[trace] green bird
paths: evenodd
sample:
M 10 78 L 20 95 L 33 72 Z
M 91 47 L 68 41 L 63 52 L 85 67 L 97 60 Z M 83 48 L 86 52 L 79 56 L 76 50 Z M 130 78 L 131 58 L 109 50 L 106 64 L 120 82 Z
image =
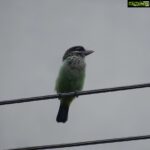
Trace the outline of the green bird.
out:
M 65 53 L 63 57 L 63 64 L 60 69 L 60 71 L 58 77 L 56 81 L 56 85 L 55 89 L 57 93 L 65 93 L 70 92 L 81 91 L 83 87 L 84 83 L 85 75 L 85 67 L 86 69 L 85 57 L 90 54 L 94 52 L 95 51 L 90 50 L 86 50 L 84 47 L 80 46 L 76 46 L 69 48 Z M 67 121 L 68 117 L 69 106 L 75 97 L 76 96 L 69 96 L 71 97 L 66 97 L 60 98 L 60 105 L 56 120 L 59 122 L 65 123 Z

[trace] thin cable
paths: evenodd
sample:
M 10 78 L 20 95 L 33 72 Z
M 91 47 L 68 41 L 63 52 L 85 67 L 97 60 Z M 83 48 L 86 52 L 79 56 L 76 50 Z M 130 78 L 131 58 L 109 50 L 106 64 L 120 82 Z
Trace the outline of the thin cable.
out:
M 108 88 L 99 89 L 91 90 L 84 91 L 80 91 L 65 93 L 55 94 L 51 95 L 41 96 L 34 97 L 24 98 L 9 100 L 0 101 L 0 105 L 16 104 L 19 103 L 31 102 L 36 101 L 41 101 L 45 100 L 58 98 L 70 96 L 77 96 L 75 97 L 83 95 L 95 94 L 100 93 L 113 92 L 117 91 L 130 90 L 134 89 L 145 88 L 150 87 L 150 83 L 145 83 L 143 84 L 137 84 L 133 85 L 123 86 Z
M 70 143 L 61 144 L 49 145 L 38 146 L 28 147 L 17 148 L 13 149 L 8 149 L 11 150 L 39 150 L 50 149 L 63 148 L 70 147 L 85 146 L 89 145 L 104 144 L 112 143 L 123 142 L 133 141 L 142 140 L 150 139 L 150 135 L 146 135 L 142 136 L 138 136 L 124 137 L 120 138 L 106 139 L 101 140 L 87 141 L 82 142 Z

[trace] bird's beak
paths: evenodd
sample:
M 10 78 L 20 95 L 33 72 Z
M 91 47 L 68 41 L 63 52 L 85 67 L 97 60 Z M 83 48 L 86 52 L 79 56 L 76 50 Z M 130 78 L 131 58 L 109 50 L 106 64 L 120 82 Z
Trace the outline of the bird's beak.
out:
M 86 56 L 94 52 L 93 50 L 87 50 L 84 52 L 85 56 Z

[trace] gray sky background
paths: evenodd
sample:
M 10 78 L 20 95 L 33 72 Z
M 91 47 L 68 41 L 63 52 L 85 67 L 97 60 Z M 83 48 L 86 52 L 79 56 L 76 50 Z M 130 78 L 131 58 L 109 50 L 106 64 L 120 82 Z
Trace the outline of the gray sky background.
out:
M 62 56 L 69 47 L 76 45 L 82 45 L 86 48 L 95 50 L 95 52 L 87 58 L 87 73 L 84 90 L 94 89 L 133 84 L 149 82 L 150 78 L 150 8 L 127 8 L 127 0 L 102 0 L 32 0 L 0 0 L 0 96 L 0 100 L 54 94 L 55 81 L 61 64 Z M 150 88 L 144 89 L 103 94 L 99 94 L 79 97 L 72 103 L 69 114 L 69 121 L 65 124 L 58 124 L 55 120 L 59 106 L 59 102 L 57 99 L 41 102 L 36 102 L 4 106 L 0 106 L 0 149 L 14 148 L 19 147 L 51 144 L 73 142 L 128 136 L 132 136 L 150 134 L 150 121 L 149 117 L 150 111 Z M 69 148 L 75 150 L 99 150 L 149 150 L 150 146 L 150 140 L 101 145 Z

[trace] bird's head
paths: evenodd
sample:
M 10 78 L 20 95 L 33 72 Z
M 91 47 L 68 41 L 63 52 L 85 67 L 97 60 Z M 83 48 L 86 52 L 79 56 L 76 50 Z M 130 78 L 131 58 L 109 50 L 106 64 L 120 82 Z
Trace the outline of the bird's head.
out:
M 87 50 L 82 46 L 76 46 L 69 48 L 65 53 L 63 57 L 63 61 L 67 58 L 71 56 L 79 56 L 83 58 L 88 55 L 94 52 L 93 50 Z

